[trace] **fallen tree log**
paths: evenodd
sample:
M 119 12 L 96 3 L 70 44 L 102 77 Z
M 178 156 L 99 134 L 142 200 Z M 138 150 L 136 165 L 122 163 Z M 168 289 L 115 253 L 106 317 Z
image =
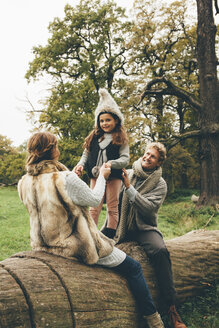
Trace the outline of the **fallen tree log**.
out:
M 42 328 L 46 327 L 57 328 L 68 328 L 72 327 L 93 328 L 125 328 L 138 327 L 138 314 L 135 302 L 124 278 L 113 272 L 113 270 L 94 266 L 87 266 L 73 259 L 68 259 L 43 252 L 35 252 L 31 251 L 16 254 L 0 263 L 0 328 Z M 188 297 L 197 295 L 207 285 L 216 280 L 219 268 L 219 230 L 214 231 L 197 231 L 189 233 L 183 236 L 166 241 L 169 250 L 171 255 L 175 285 L 179 296 L 179 301 L 182 302 Z M 153 296 L 159 306 L 163 307 L 157 288 L 153 270 L 143 250 L 135 243 L 129 242 L 118 246 L 141 263 L 149 286 Z
M 203 288 L 208 286 L 218 278 L 219 266 L 219 230 L 212 231 L 198 230 L 196 231 L 192 231 L 180 237 L 165 241 L 171 257 L 174 283 L 177 291 L 178 299 L 178 303 L 183 303 L 187 298 L 197 296 L 203 289 Z M 142 248 L 133 243 L 125 243 L 118 247 L 140 262 L 151 291 L 153 297 L 162 312 L 165 307 L 160 296 L 155 277 L 153 268 L 152 267 Z

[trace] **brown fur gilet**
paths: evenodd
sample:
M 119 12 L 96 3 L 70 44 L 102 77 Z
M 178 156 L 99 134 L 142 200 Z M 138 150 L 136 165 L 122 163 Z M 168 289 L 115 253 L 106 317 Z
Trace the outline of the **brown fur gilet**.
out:
M 28 210 L 30 217 L 30 234 L 31 246 L 33 250 L 40 250 L 68 257 L 75 257 L 88 264 L 93 264 L 97 262 L 99 258 L 106 256 L 111 253 L 113 246 L 113 241 L 109 239 L 98 230 L 93 220 L 89 215 L 87 207 L 76 206 L 66 192 L 65 185 L 65 176 L 71 173 L 64 165 L 56 161 L 43 161 L 39 163 L 27 166 L 27 174 L 22 177 L 18 184 L 18 190 L 20 198 Z

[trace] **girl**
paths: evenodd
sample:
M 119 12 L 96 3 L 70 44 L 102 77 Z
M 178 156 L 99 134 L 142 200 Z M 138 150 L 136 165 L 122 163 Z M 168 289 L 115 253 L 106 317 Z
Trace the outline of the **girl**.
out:
M 118 106 L 106 89 L 99 89 L 100 100 L 95 111 L 95 128 L 88 136 L 85 140 L 84 147 L 85 149 L 79 162 L 73 170 L 79 177 L 84 167 L 87 171 L 88 175 L 91 179 L 90 185 L 92 190 L 94 188 L 99 171 L 99 167 L 105 162 L 111 166 L 111 173 L 106 185 L 106 194 L 107 216 L 106 225 L 102 231 L 108 238 L 113 238 L 118 224 L 118 208 L 119 194 L 121 186 L 121 180 L 122 168 L 125 168 L 129 163 L 129 153 L 128 138 L 124 128 L 124 118 Z M 90 207 L 90 215 L 98 225 L 98 218 L 103 205 L 104 196 L 98 208 Z
M 59 152 L 57 145 L 57 140 L 54 135 L 48 132 L 35 133 L 30 139 L 28 143 L 28 149 L 29 155 L 26 166 L 27 174 L 22 177 L 18 184 L 18 190 L 20 198 L 28 210 L 30 217 L 30 229 L 31 245 L 34 250 L 47 252 L 68 257 L 75 257 L 86 264 L 95 264 L 112 268 L 117 272 L 126 278 L 135 297 L 141 314 L 147 323 L 149 328 L 164 328 L 163 323 L 155 307 L 140 264 L 136 261 L 114 246 L 114 242 L 99 231 L 93 220 L 87 211 L 87 206 L 97 206 L 103 197 L 105 189 L 106 179 L 109 177 L 111 169 L 105 164 L 101 166 L 95 187 L 92 191 L 74 172 L 70 172 L 64 165 L 58 162 Z M 142 322 L 145 328 L 146 322 Z

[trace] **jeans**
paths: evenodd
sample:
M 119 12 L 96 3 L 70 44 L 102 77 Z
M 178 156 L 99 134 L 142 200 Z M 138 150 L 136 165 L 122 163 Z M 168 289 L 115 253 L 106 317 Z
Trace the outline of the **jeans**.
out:
M 113 267 L 114 270 L 125 277 L 127 280 L 129 284 L 130 289 L 136 300 L 139 310 L 141 314 L 147 316 L 155 313 L 156 312 L 156 308 L 154 304 L 147 284 L 140 263 L 133 259 L 127 255 L 125 259 L 122 263 L 115 267 Z

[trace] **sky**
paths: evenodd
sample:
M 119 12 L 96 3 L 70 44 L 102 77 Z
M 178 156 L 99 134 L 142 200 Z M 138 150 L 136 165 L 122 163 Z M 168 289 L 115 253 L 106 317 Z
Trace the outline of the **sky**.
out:
M 38 102 L 45 94 L 46 85 L 41 82 L 28 84 L 24 76 L 28 69 L 28 65 L 34 58 L 32 52 L 32 47 L 40 45 L 46 45 L 49 36 L 48 29 L 49 23 L 53 21 L 55 17 L 64 17 L 64 8 L 67 3 L 73 6 L 79 3 L 79 0 L 9 0 L 0 2 L 0 36 L 1 44 L 0 61 L 1 65 L 0 76 L 0 135 L 6 136 L 13 142 L 13 146 L 19 146 L 29 138 L 33 127 L 30 121 L 28 121 L 25 111 L 28 108 L 27 103 L 28 98 L 34 107 L 38 108 Z M 117 4 L 129 10 L 132 6 L 134 0 L 116 0 Z
M 19 146 L 30 137 L 32 126 L 25 113 L 25 109 L 27 109 L 27 98 L 31 101 L 32 105 L 37 109 L 38 102 L 43 96 L 46 86 L 42 83 L 32 83 L 28 84 L 24 76 L 29 66 L 28 64 L 34 59 L 32 52 L 32 47 L 40 45 L 46 45 L 49 36 L 48 29 L 49 23 L 53 21 L 55 17 L 64 17 L 64 8 L 67 3 L 73 6 L 78 4 L 79 0 L 8 0 L 0 2 L 0 36 L 1 44 L 0 61 L 1 65 L 0 76 L 0 135 L 5 136 L 11 140 L 14 146 Z M 119 6 L 131 8 L 133 1 L 128 0 L 117 0 Z

